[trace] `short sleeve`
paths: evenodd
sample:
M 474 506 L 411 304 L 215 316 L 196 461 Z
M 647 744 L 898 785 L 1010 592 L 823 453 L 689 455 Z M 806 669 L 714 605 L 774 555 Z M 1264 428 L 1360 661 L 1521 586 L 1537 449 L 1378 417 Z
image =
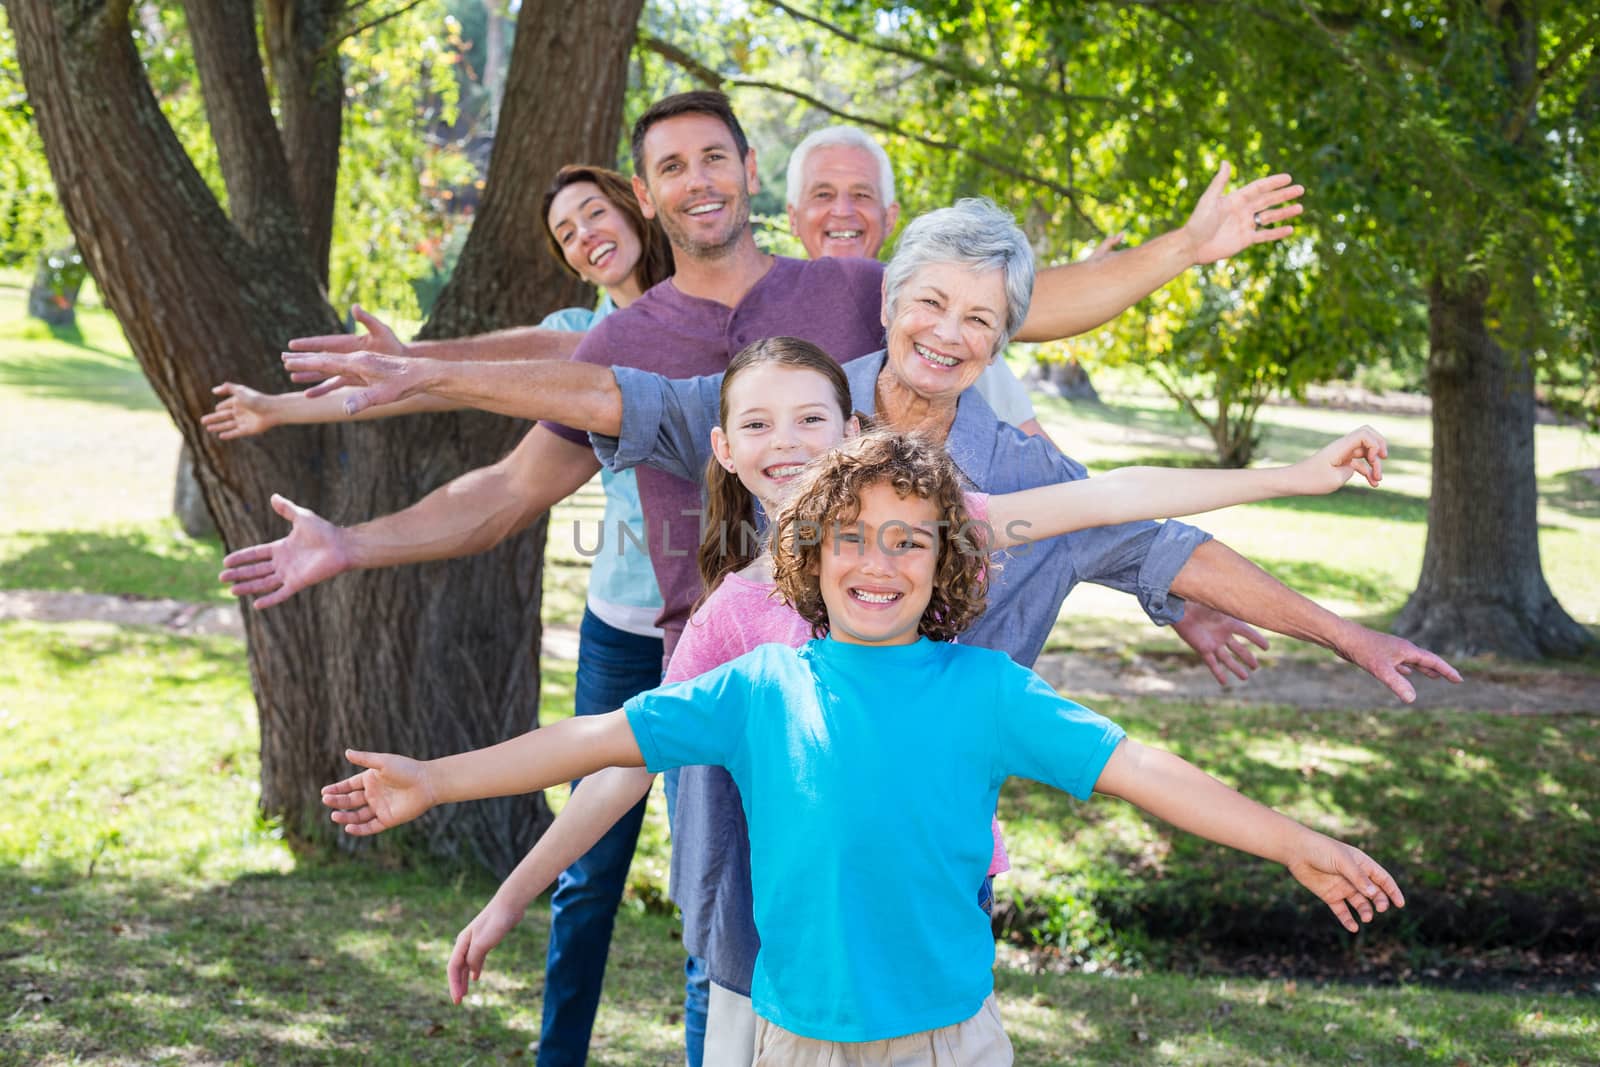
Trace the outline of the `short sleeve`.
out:
M 623 705 L 648 770 L 657 772 L 675 767 L 693 765 L 729 766 L 743 739 L 745 719 L 752 694 L 750 679 L 753 662 L 747 655 L 698 676 L 639 694 Z
M 1014 373 L 1002 355 L 995 358 L 973 385 L 975 389 L 983 396 L 1000 420 L 1010 425 L 1018 427 L 1037 416 L 1027 389 Z
M 718 423 L 722 374 L 684 379 L 673 379 L 628 367 L 618 366 L 611 368 L 622 397 L 622 419 L 620 436 L 591 435 L 590 441 L 602 463 L 613 472 L 644 464 L 699 485 L 711 454 L 710 431 Z
M 1063 697 L 1034 672 L 1005 659 L 1001 664 L 1000 697 L 995 701 L 997 770 L 1000 777 L 1016 775 L 1053 785 L 1080 799 L 1088 799 L 1108 759 L 1126 734 L 1120 726 L 1097 713 Z
M 596 314 L 594 310 L 575 307 L 557 310 L 549 314 L 538 324 L 539 328 L 569 332 L 588 332 L 594 324 Z

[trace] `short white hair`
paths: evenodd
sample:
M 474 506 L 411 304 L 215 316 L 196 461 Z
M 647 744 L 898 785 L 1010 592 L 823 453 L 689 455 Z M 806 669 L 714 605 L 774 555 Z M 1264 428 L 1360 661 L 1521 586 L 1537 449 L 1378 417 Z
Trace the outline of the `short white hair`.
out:
M 886 208 L 895 202 L 895 183 L 891 164 L 883 147 L 872 137 L 857 127 L 841 125 L 835 125 L 818 130 L 805 137 L 790 155 L 786 177 L 786 197 L 789 207 L 797 206 L 802 184 L 805 161 L 814 149 L 831 146 L 844 146 L 860 148 L 870 153 L 877 164 L 879 172 L 878 191 Z
M 952 206 L 928 212 L 913 220 L 902 234 L 884 273 L 884 304 L 891 316 L 897 313 L 902 289 L 925 267 L 937 263 L 952 263 L 973 271 L 1002 270 L 1006 300 L 1006 316 L 993 351 L 997 354 L 1022 326 L 1029 310 L 1035 274 L 1034 256 L 1029 242 L 1010 214 L 986 198 L 962 198 Z

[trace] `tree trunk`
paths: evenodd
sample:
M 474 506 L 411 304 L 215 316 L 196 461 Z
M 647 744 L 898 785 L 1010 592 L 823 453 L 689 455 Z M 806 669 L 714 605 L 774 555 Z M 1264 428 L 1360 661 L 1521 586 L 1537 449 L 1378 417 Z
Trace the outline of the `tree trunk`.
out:
M 1521 658 L 1576 654 L 1592 642 L 1588 633 L 1559 606 L 1543 577 L 1537 534 L 1537 488 L 1534 459 L 1535 410 L 1532 369 L 1528 360 L 1506 352 L 1489 333 L 1485 319 L 1486 283 L 1471 279 L 1454 287 L 1436 279 L 1429 292 L 1430 344 L 1428 379 L 1432 401 L 1433 479 L 1425 553 L 1419 585 L 1396 620 L 1394 631 L 1449 657 L 1494 653 Z
M 91 271 L 142 367 L 193 452 L 205 497 L 229 547 L 273 540 L 286 531 L 267 503 L 277 491 L 343 524 L 398 510 L 451 478 L 503 456 L 527 427 L 480 413 L 281 430 L 252 441 L 222 443 L 200 430 L 214 384 L 229 378 L 277 393 L 288 386 L 277 357 L 290 337 L 340 328 L 319 286 L 317 252 L 306 243 L 290 187 L 249 179 L 248 165 L 275 170 L 284 153 L 267 113 L 256 42 L 218 19 L 194 21 L 209 116 L 225 125 L 217 144 L 238 221 L 225 216 L 175 139 L 151 92 L 130 36 L 128 2 L 9 0 L 21 67 L 65 213 Z M 333 836 L 317 798 L 317 785 L 350 773 L 341 751 L 350 745 L 430 756 L 496 742 L 529 727 L 536 717 L 542 529 L 471 559 L 344 576 L 266 612 L 245 611 L 252 680 L 260 712 L 263 810 L 297 836 Z M 613 158 L 621 112 L 621 83 L 639 0 L 610 0 L 543 55 L 529 52 L 547 24 L 567 21 L 564 5 L 528 0 L 521 17 L 507 112 L 529 126 L 491 170 L 490 202 L 504 205 L 481 217 L 438 318 L 449 333 L 532 322 L 574 290 L 540 246 L 528 205 L 562 161 Z M 501 873 L 518 861 L 549 817 L 540 796 L 453 807 L 432 815 L 418 827 L 437 851 L 468 851 Z M 284 219 L 294 220 L 301 243 L 286 249 Z M 588 78 L 605 61 L 617 67 L 614 77 Z

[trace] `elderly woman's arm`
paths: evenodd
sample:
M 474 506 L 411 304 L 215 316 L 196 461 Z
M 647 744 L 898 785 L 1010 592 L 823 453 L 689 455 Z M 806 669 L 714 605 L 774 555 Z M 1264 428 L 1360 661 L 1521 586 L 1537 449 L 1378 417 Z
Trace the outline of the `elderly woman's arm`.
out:
M 1417 695 L 1406 676 L 1416 670 L 1430 677 L 1460 682 L 1460 674 L 1444 660 L 1402 638 L 1374 631 L 1337 615 L 1287 587 L 1254 564 L 1218 541 L 1209 541 L 1197 546 L 1171 583 L 1170 592 L 1186 599 L 1191 599 L 1266 629 L 1322 645 L 1373 675 L 1407 704 Z
M 1290 203 L 1305 191 L 1284 173 L 1254 181 L 1231 193 L 1224 193 L 1231 168 L 1224 162 L 1184 226 L 1129 249 L 1039 271 L 1029 314 L 1015 338 L 1020 341 L 1047 341 L 1077 335 L 1102 325 L 1191 267 L 1231 256 L 1257 243 L 1282 239 L 1293 233 L 1293 227 L 1276 225 L 1301 214 L 1302 206 Z

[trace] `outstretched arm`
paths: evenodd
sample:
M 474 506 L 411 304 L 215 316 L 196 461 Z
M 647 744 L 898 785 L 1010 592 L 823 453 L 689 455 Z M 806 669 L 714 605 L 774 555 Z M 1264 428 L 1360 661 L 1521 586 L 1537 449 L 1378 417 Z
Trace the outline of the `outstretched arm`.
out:
M 1404 906 L 1403 894 L 1389 873 L 1362 851 L 1317 832 L 1242 795 L 1174 754 L 1124 739 L 1104 767 L 1095 788 L 1097 792 L 1119 797 L 1180 828 L 1224 845 L 1285 865 L 1293 876 L 1325 902 L 1345 929 L 1354 932 L 1377 913 Z
M 288 346 L 291 351 L 350 353 L 370 351 L 393 355 L 413 355 L 445 360 L 495 361 L 507 360 L 566 359 L 575 351 L 582 333 L 536 327 L 520 327 L 464 338 L 402 342 L 389 326 L 358 306 L 352 306 L 352 315 L 368 333 L 322 335 L 291 339 Z
M 561 360 L 485 362 L 459 362 L 367 352 L 342 353 L 287 353 L 283 355 L 284 365 L 296 382 L 320 381 L 305 394 L 314 398 L 338 389 L 345 393 L 344 409 L 351 415 L 427 393 L 466 406 L 527 419 L 559 421 L 574 428 L 614 436 L 621 432 L 622 398 L 610 369 L 599 365 Z
M 1183 227 L 1150 240 L 1135 248 L 1039 271 L 1028 316 L 1016 338 L 1020 341 L 1048 341 L 1081 334 L 1102 325 L 1193 266 L 1232 256 L 1257 243 L 1282 239 L 1293 233 L 1293 227 L 1276 225 L 1301 214 L 1302 206 L 1291 202 L 1305 192 L 1288 174 L 1276 174 L 1250 183 L 1231 193 L 1224 193 L 1232 168 L 1224 162 Z
M 225 441 L 257 435 L 279 426 L 369 420 L 408 414 L 454 410 L 463 406 L 453 401 L 422 393 L 397 403 L 350 413 L 346 403 L 358 389 L 340 389 L 315 397 L 304 391 L 270 395 L 235 382 L 226 382 L 213 388 L 213 394 L 221 397 L 213 412 L 202 417 L 203 428 Z
M 1380 433 L 1365 425 L 1335 441 L 1304 460 L 1286 467 L 1240 470 L 1195 470 L 1153 467 L 1125 467 L 1094 478 L 1082 479 L 991 497 L 988 504 L 996 549 L 1082 529 L 1139 520 L 1182 516 L 1275 497 L 1332 493 L 1357 473 L 1375 487 L 1380 483 L 1387 443 Z
M 581 789 L 575 790 L 565 808 L 482 910 L 457 938 L 447 968 L 452 1001 L 459 1004 L 471 980 L 479 980 L 487 954 L 520 922 L 531 902 L 564 870 L 594 846 L 611 826 L 649 792 L 654 776 L 640 767 L 610 767 L 586 778 Z
M 1442 658 L 1399 637 L 1380 633 L 1338 616 L 1286 586 L 1219 541 L 1209 541 L 1196 548 L 1170 585 L 1171 592 L 1264 628 L 1322 645 L 1373 675 L 1407 704 L 1415 699 L 1415 689 L 1405 677 L 1414 671 L 1459 683 L 1461 675 Z
M 234 596 L 254 596 L 254 607 L 265 609 L 282 602 L 303 589 L 348 571 L 464 556 L 484 551 L 527 526 L 590 479 L 600 466 L 590 449 L 568 441 L 542 427 L 535 427 L 504 460 L 458 477 L 407 509 L 354 527 L 341 527 L 277 495 L 271 505 L 292 527 L 283 539 L 242 549 L 227 555 L 220 581 L 230 584 Z
M 549 787 L 611 766 L 638 767 L 644 762 L 624 711 L 600 715 L 580 716 L 534 730 L 497 745 L 433 760 L 419 761 L 398 755 L 347 750 L 346 757 L 366 771 L 322 788 L 322 802 L 332 810 L 331 818 L 353 836 L 371 836 L 412 820 L 441 804 L 520 794 Z

